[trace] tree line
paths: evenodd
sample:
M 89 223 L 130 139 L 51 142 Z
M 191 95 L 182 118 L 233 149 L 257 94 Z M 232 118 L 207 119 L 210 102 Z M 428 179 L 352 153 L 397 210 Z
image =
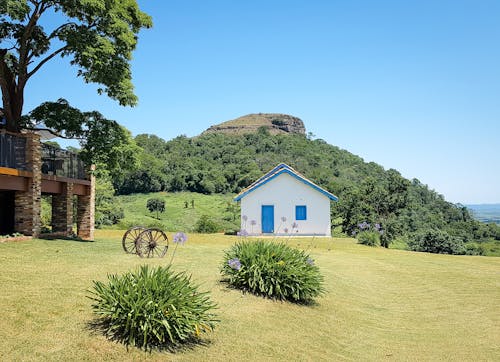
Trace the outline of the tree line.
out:
M 382 245 L 387 247 L 395 238 L 411 239 L 429 230 L 441 230 L 459 243 L 479 242 L 493 239 L 500 240 L 500 227 L 494 224 L 485 224 L 474 220 L 466 207 L 448 202 L 439 194 L 416 179 L 410 180 L 404 178 L 396 169 L 387 170 L 373 162 L 366 163 L 361 158 L 324 141 L 301 135 L 271 135 L 263 127 L 256 134 L 230 135 L 219 133 L 204 134 L 193 138 L 182 136 L 166 141 L 154 135 L 142 134 L 129 141 L 134 145 L 125 147 L 134 150 L 134 161 L 105 172 L 118 194 L 142 193 L 162 191 L 189 191 L 207 194 L 222 193 L 237 193 L 280 162 L 287 163 L 322 187 L 338 196 L 339 202 L 333 203 L 331 213 L 333 224 L 342 228 L 343 233 L 353 236 L 362 231 L 360 225 L 378 225 Z

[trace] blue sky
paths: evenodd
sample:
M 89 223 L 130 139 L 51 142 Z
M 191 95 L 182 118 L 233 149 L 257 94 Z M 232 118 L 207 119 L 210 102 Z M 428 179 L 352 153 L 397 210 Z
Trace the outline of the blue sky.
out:
M 214 124 L 250 113 L 267 112 L 285 113 L 300 117 L 308 130 L 318 137 L 387 168 L 396 168 L 407 178 L 417 178 L 453 202 L 472 203 L 500 203 L 500 2 L 483 0 L 469 1 L 406 1 L 306 0 L 202 1 L 177 0 L 173 1 L 139 1 L 141 8 L 153 17 L 154 28 L 141 32 L 132 67 L 139 104 L 136 108 L 124 108 L 108 98 L 95 94 L 96 86 L 84 84 L 65 58 L 52 61 L 27 84 L 26 112 L 43 101 L 64 97 L 83 110 L 98 110 L 108 118 L 117 120 L 135 134 L 153 133 L 167 140 L 181 134 L 193 136 Z

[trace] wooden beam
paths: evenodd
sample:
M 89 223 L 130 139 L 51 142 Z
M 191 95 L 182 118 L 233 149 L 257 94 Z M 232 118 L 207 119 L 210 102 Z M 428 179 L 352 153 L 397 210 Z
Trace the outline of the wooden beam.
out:
M 90 186 L 85 185 L 81 184 L 76 184 L 76 182 L 73 186 L 73 194 L 75 195 L 82 196 L 86 196 L 90 194 Z
M 61 194 L 62 192 L 62 183 L 60 182 L 49 180 L 42 179 L 41 186 L 41 192 L 44 193 L 57 194 Z
M 33 173 L 32 172 L 15 169 L 12 168 L 0 167 L 0 175 L 18 176 L 21 177 L 33 177 Z
M 27 191 L 28 187 L 28 179 L 24 177 L 12 176 L 8 175 L 0 174 L 0 190 L 6 190 L 23 191 Z

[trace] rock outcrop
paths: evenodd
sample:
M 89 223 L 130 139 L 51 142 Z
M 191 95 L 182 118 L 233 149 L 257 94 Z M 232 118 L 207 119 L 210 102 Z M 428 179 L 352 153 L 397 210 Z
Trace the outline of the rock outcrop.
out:
M 217 133 L 236 134 L 253 133 L 257 132 L 259 128 L 264 127 L 272 134 L 305 134 L 306 130 L 303 121 L 297 117 L 291 116 L 292 115 L 269 113 L 260 113 L 256 114 L 251 114 L 228 121 L 212 126 L 202 133 Z

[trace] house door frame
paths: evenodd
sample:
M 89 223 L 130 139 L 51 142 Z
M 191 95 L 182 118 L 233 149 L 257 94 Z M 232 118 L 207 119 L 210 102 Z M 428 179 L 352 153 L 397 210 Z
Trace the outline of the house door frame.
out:
M 274 233 L 274 205 L 262 205 L 261 208 L 261 223 L 262 233 Z

